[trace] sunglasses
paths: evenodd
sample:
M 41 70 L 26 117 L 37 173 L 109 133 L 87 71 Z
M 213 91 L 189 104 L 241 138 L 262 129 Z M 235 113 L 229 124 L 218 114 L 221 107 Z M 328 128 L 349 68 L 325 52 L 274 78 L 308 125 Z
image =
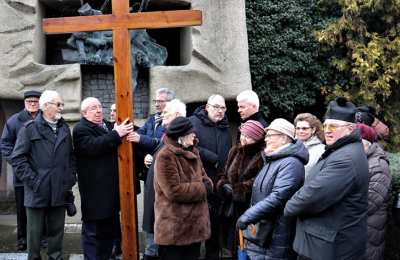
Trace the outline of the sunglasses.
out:
M 337 124 L 323 124 L 323 130 L 326 132 L 333 132 L 337 130 L 338 128 L 343 127 L 349 126 L 350 124 L 339 125 Z

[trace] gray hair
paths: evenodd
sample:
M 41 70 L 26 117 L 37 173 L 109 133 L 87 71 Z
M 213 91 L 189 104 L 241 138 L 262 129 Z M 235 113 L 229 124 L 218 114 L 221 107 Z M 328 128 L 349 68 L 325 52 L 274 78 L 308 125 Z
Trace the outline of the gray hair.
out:
M 46 104 L 52 102 L 54 98 L 61 97 L 58 92 L 57 92 L 53 90 L 45 90 L 42 94 L 39 100 L 39 105 L 41 110 L 43 110 L 45 105 Z
M 168 112 L 177 113 L 178 113 L 178 116 L 186 117 L 186 105 L 181 101 L 177 99 L 174 99 L 166 103 L 166 105 L 164 109 L 168 111 Z
M 225 103 L 225 101 L 224 97 L 218 94 L 213 94 L 208 98 L 207 103 L 211 103 L 214 99 L 222 99 Z
M 260 104 L 258 95 L 252 90 L 246 90 L 239 93 L 239 94 L 236 99 L 238 103 L 239 102 L 244 101 L 249 103 L 255 105 L 258 110 Z
M 160 88 L 156 90 L 156 95 L 165 94 L 166 96 L 167 101 L 171 101 L 171 100 L 175 99 L 176 95 L 175 97 L 175 92 L 167 88 Z
M 99 102 L 101 105 L 101 103 L 97 98 L 93 97 L 88 97 L 84 99 L 81 103 L 81 109 L 80 107 L 81 112 L 82 112 L 86 111 L 88 107 L 89 107 L 91 103 L 95 102 Z

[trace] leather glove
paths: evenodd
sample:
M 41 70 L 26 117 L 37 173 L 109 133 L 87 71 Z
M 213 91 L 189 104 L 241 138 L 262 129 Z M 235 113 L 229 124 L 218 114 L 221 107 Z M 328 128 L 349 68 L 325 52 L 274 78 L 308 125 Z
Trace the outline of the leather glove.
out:
M 74 204 L 74 196 L 72 192 L 73 191 L 67 191 L 65 194 L 65 201 L 64 205 L 66 209 L 67 215 L 71 217 L 75 215 L 76 215 L 77 211 L 76 206 Z
M 213 193 L 213 186 L 211 182 L 207 179 L 203 179 L 203 183 L 206 189 L 207 192 L 207 196 L 208 195 Z
M 248 224 L 248 223 L 245 222 L 243 216 L 242 216 L 237 220 L 236 227 L 241 230 L 245 230 L 247 228 Z

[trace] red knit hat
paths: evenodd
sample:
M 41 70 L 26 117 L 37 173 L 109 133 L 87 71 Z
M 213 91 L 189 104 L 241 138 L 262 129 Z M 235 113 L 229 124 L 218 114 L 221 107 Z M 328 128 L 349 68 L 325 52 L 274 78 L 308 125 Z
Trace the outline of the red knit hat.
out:
M 249 137 L 257 141 L 264 139 L 265 133 L 263 125 L 259 122 L 254 120 L 248 120 L 240 126 L 239 131 L 240 129 L 240 132 Z
M 362 139 L 368 140 L 368 141 L 372 143 L 376 141 L 377 139 L 377 135 L 375 129 L 367 125 L 362 123 L 358 123 L 357 125 L 356 123 L 356 128 L 360 129 L 360 131 Z

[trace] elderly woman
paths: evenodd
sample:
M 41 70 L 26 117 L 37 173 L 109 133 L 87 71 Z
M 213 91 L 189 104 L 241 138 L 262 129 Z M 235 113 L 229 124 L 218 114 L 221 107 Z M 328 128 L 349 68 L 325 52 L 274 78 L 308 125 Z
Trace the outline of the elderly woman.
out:
M 194 147 L 196 142 L 193 126 L 187 118 L 182 117 L 178 117 L 171 121 L 166 131 L 166 136 L 164 139 L 164 147 L 159 151 L 155 161 L 155 174 L 154 178 L 155 198 L 155 226 L 154 224 L 155 241 L 159 246 L 159 259 L 164 260 L 174 260 L 179 259 L 192 260 L 197 260 L 200 252 L 200 246 L 201 242 L 209 238 L 211 233 L 208 207 L 207 200 L 207 193 L 212 192 L 212 181 L 206 175 L 200 159 L 198 150 Z
M 392 180 L 389 168 L 389 162 L 386 153 L 377 142 L 377 134 L 373 128 L 365 124 L 357 124 L 356 127 L 360 130 L 364 147 L 368 161 L 369 171 L 368 205 L 368 218 L 367 223 L 368 233 L 367 256 L 367 260 L 377 260 L 384 259 L 385 238 L 385 234 L 387 222 L 387 212 L 390 195 L 391 181 Z
M 279 118 L 274 120 L 266 130 L 265 140 L 266 144 L 263 155 L 264 165 L 254 181 L 251 200 L 251 207 L 237 220 L 237 227 L 245 231 L 246 245 L 249 255 L 252 260 L 279 259 L 295 259 L 296 255 L 292 249 L 292 244 L 295 233 L 295 219 L 290 217 L 283 216 L 283 210 L 286 203 L 291 197 L 301 186 L 304 180 L 304 166 L 308 161 L 308 152 L 301 141 L 295 140 L 294 135 L 294 125 L 282 118 Z
M 224 221 L 221 221 L 223 230 L 222 235 L 226 248 L 230 249 L 233 254 L 236 250 L 235 242 L 234 238 L 236 231 L 235 225 L 238 218 L 249 207 L 253 183 L 256 176 L 262 167 L 263 163 L 261 153 L 265 146 L 264 139 L 265 134 L 263 125 L 259 122 L 254 120 L 248 120 L 240 126 L 240 143 L 234 146 L 230 149 L 224 172 L 217 185 L 218 192 L 223 196 L 224 206 L 221 213 Z
M 295 133 L 296 139 L 303 141 L 304 144 L 308 150 L 309 154 L 309 160 L 305 167 L 305 175 L 307 175 L 310 169 L 315 165 L 322 154 L 325 150 L 325 146 L 322 142 L 324 141 L 324 135 L 321 121 L 315 116 L 309 113 L 303 113 L 297 115 L 294 121 L 295 127 Z

